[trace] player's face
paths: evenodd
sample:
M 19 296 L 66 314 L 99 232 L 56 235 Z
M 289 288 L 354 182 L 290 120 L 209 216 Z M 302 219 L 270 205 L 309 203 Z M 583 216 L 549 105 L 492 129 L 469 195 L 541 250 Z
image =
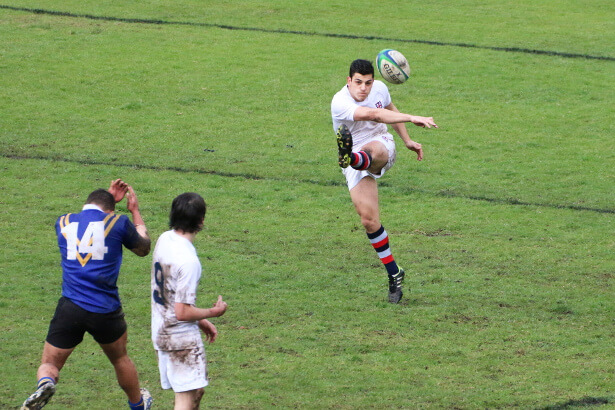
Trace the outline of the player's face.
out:
M 368 96 L 371 91 L 373 85 L 374 79 L 372 74 L 364 75 L 358 73 L 354 73 L 352 77 L 347 77 L 347 86 L 350 93 L 354 100 L 361 102 L 365 100 Z

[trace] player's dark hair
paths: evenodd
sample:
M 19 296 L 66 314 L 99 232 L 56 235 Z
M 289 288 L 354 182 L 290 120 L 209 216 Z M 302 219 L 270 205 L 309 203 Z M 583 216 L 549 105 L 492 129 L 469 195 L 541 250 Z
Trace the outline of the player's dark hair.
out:
M 206 204 L 204 200 L 199 194 L 189 192 L 181 194 L 174 199 L 172 203 L 169 222 L 169 227 L 172 229 L 178 230 L 189 233 L 194 233 L 199 232 L 202 228 L 206 210 Z
M 374 75 L 374 68 L 371 62 L 367 60 L 362 59 L 358 59 L 351 62 L 349 73 L 349 77 L 353 77 L 354 73 L 358 73 L 362 75 L 370 75 L 368 74 Z
M 115 211 L 115 200 L 112 194 L 108 191 L 104 189 L 97 189 L 90 194 L 86 200 L 86 204 L 95 204 L 99 206 L 106 211 Z

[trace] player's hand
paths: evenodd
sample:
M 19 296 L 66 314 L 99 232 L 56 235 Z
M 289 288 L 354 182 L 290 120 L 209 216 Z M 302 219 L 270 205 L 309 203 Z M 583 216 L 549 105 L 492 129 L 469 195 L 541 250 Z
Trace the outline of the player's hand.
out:
M 128 190 L 128 186 L 125 182 L 120 179 L 112 180 L 108 190 L 113 196 L 116 203 L 120 202 L 124 197 Z
M 139 210 L 139 205 L 137 197 L 135 192 L 132 187 L 132 186 L 127 185 L 127 189 L 128 191 L 126 195 L 127 197 L 127 209 L 131 212 L 138 212 Z
M 206 339 L 209 343 L 213 343 L 216 339 L 218 334 L 216 327 L 210 322 L 206 319 L 203 319 L 198 321 L 198 325 L 201 330 L 204 334 Z
M 417 153 L 417 160 L 420 161 L 423 159 L 423 153 L 422 146 L 421 144 L 414 141 L 410 141 L 410 142 L 406 144 L 407 148 Z
M 434 121 L 433 117 L 412 116 L 411 122 L 416 125 L 421 127 L 432 128 L 438 128 L 437 124 Z
M 223 315 L 226 311 L 228 306 L 226 302 L 224 302 L 221 295 L 219 295 L 217 300 L 213 305 L 212 310 L 214 310 L 214 314 L 216 318 Z

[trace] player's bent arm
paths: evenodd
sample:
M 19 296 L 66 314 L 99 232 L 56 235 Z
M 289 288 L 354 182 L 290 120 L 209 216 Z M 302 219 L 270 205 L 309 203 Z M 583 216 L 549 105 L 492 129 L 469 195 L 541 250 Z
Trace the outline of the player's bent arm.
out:
M 395 124 L 391 124 L 392 127 L 399 136 L 403 141 L 406 146 L 406 147 L 410 147 L 414 142 L 413 141 L 410 137 L 406 127 L 404 123 L 393 123 Z
M 151 241 L 147 233 L 146 228 L 144 234 L 141 232 L 145 229 L 138 229 L 146 227 L 144 225 L 140 225 L 136 227 L 139 234 L 139 239 L 135 247 L 129 250 L 138 256 L 143 257 L 148 255 L 150 251 L 151 247 Z
M 197 321 L 209 318 L 222 316 L 225 312 L 227 308 L 226 302 L 223 302 L 220 295 L 219 298 L 215 305 L 211 308 L 206 309 L 197 307 L 193 305 L 184 303 L 174 303 L 176 318 L 180 321 Z
M 133 222 L 134 220 L 136 230 L 139 236 L 139 240 L 134 248 L 130 250 L 137 255 L 142 257 L 148 255 L 151 249 L 151 240 L 148 233 L 147 229 L 141 216 L 138 210 L 135 212 L 133 212 Z
M 130 250 L 137 255 L 142 257 L 149 254 L 151 247 L 151 241 L 144 221 L 140 213 L 138 201 L 136 194 L 131 186 L 127 186 L 128 194 L 128 209 L 132 215 L 132 219 L 138 234 L 139 234 L 139 240 L 136 247 Z
M 120 202 L 124 197 L 126 193 L 128 190 L 128 186 L 125 182 L 120 179 L 117 179 L 112 181 L 108 190 L 113 196 L 116 203 Z
M 217 338 L 218 332 L 215 326 L 215 325 L 206 319 L 202 319 L 198 321 L 198 325 L 200 329 L 205 335 L 207 340 L 211 343 L 215 342 L 216 338 Z
M 410 148 L 414 143 L 410 137 L 407 129 L 405 123 L 394 123 L 390 124 L 395 131 L 400 137 L 403 141 L 406 147 Z M 395 105 L 392 103 L 385 109 L 400 113 Z

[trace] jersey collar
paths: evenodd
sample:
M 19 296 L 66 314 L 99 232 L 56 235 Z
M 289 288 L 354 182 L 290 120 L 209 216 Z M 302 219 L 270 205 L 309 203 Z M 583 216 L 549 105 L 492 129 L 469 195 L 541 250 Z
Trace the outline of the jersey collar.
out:
M 94 204 L 85 204 L 82 209 L 83 210 L 98 210 L 102 212 L 104 212 L 100 207 Z

